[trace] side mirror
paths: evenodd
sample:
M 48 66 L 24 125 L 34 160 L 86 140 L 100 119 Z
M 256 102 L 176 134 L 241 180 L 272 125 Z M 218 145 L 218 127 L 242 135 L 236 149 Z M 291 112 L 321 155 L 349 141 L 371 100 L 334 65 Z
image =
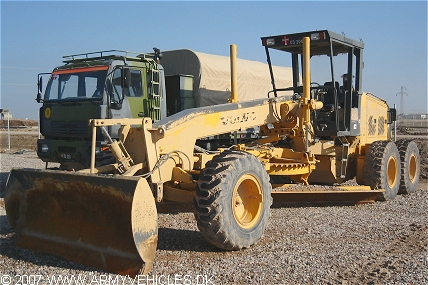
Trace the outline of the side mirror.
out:
M 116 88 L 111 88 L 110 92 L 109 90 L 110 104 L 110 108 L 118 110 L 122 108 L 122 98 L 120 98 L 121 94 L 115 93 L 114 90 Z
M 36 99 L 36 100 L 38 103 L 42 103 L 43 101 L 41 93 L 38 93 Z
M 123 68 L 121 71 L 121 86 L 124 90 L 124 88 L 129 88 L 131 79 L 131 75 L 130 70 L 129 68 Z
M 42 80 L 42 76 L 40 76 L 37 84 L 38 88 L 38 93 L 36 99 L 37 102 L 39 103 L 43 102 L 42 96 L 41 92 L 42 94 L 42 87 L 43 85 Z

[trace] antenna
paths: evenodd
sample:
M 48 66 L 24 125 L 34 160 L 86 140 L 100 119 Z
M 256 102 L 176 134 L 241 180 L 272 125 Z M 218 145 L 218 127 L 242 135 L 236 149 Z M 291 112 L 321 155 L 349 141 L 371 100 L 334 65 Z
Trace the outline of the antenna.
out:
M 401 95 L 400 102 L 400 114 L 403 115 L 404 115 L 404 95 L 408 96 L 408 94 L 403 90 L 407 90 L 406 87 L 402 86 L 401 87 L 401 92 L 397 93 L 396 96 L 400 94 Z

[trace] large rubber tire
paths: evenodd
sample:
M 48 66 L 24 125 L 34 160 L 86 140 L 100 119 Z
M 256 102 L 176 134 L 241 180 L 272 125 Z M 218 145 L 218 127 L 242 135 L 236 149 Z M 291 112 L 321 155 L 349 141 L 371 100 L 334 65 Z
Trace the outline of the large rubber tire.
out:
M 206 168 L 201 173 L 197 185 L 195 199 L 195 216 L 199 230 L 204 238 L 211 244 L 221 249 L 228 250 L 238 250 L 249 247 L 255 243 L 261 238 L 268 223 L 272 201 L 271 192 L 272 188 L 269 182 L 269 177 L 263 165 L 255 156 L 241 151 L 225 151 L 206 164 Z
M 401 165 L 401 171 L 400 184 L 398 192 L 400 194 L 406 194 L 414 192 L 418 187 L 420 172 L 420 157 L 418 148 L 417 144 L 413 141 L 409 140 L 400 140 L 396 142 L 396 144 L 399 152 Z
M 401 171 L 399 153 L 395 143 L 390 141 L 374 141 L 369 147 L 366 153 L 363 172 L 365 185 L 369 185 L 372 189 L 383 189 L 386 191 L 378 196 L 378 200 L 383 201 L 392 199 L 397 195 L 400 182 L 400 175 Z

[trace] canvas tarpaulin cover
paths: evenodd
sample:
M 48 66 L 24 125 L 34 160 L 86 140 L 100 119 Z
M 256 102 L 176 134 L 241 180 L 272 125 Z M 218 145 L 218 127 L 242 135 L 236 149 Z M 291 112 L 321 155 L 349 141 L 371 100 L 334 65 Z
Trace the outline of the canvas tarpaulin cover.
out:
M 193 86 L 193 91 L 196 107 L 200 107 L 226 103 L 231 96 L 230 58 L 226 56 L 221 56 L 202 53 L 186 49 L 161 52 L 163 56 L 161 60 L 161 64 L 164 68 L 166 75 L 193 75 L 194 79 Z M 267 97 L 272 88 L 271 80 L 268 65 L 264 63 L 260 62 L 241 59 L 237 59 L 237 67 L 238 101 L 247 101 Z M 274 66 L 273 70 L 275 78 L 275 83 L 277 88 L 283 88 L 292 86 L 292 69 L 289 67 L 282 67 Z M 283 91 L 280 95 L 286 95 Z M 290 91 L 288 95 L 293 95 Z

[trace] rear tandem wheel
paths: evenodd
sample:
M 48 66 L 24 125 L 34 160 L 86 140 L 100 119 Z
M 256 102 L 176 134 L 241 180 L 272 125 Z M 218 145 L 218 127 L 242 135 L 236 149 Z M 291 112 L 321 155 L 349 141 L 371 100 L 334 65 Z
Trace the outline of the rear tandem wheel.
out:
M 195 198 L 195 216 L 200 232 L 209 243 L 219 248 L 227 250 L 237 250 L 249 247 L 260 239 L 268 223 L 272 201 L 269 177 L 264 167 L 257 158 L 250 154 L 240 151 L 226 151 L 214 157 L 212 161 L 208 162 L 205 169 L 201 172 L 197 187 Z
M 386 191 L 378 196 L 378 200 L 384 201 L 393 199 L 397 195 L 400 183 L 400 177 L 401 169 L 399 152 L 394 142 L 388 141 L 375 141 L 368 148 L 365 159 L 363 172 L 365 185 L 369 185 L 373 189 L 383 189 Z
M 420 157 L 418 148 L 417 144 L 413 141 L 409 140 L 400 140 L 396 142 L 400 157 L 401 164 L 401 168 L 400 185 L 398 193 L 401 194 L 406 194 L 414 192 L 417 188 L 419 180 L 420 170 Z

